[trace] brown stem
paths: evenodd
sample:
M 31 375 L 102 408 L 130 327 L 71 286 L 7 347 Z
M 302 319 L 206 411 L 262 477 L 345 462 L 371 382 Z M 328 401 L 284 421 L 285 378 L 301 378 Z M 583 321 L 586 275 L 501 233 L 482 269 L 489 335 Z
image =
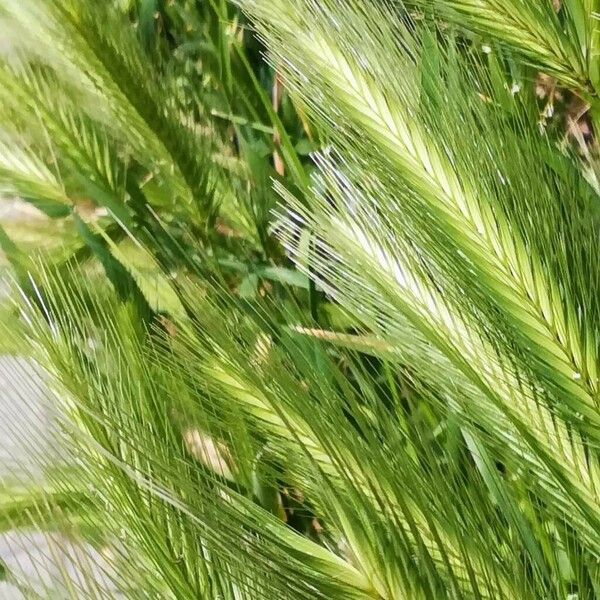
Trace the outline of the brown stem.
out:
M 272 91 L 272 102 L 274 111 L 278 112 L 283 90 L 283 83 L 279 72 L 276 68 L 275 72 L 275 76 Z M 273 153 L 273 161 L 276 172 L 281 176 L 283 176 L 285 172 L 285 168 L 284 163 L 277 149 L 281 141 L 279 133 L 276 128 L 273 136 L 273 140 L 275 145 L 275 149 Z

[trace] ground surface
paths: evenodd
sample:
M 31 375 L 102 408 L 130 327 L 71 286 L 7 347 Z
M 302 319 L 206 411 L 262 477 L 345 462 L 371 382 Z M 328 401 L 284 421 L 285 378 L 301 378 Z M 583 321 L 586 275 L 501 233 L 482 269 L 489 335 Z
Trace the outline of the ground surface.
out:
M 47 404 L 44 381 L 30 362 L 22 358 L 0 355 L 0 481 L 20 482 L 43 481 L 45 467 L 55 465 L 62 460 L 52 434 L 53 429 L 50 409 Z M 30 530 L 12 530 L 0 535 L 0 559 L 9 573 L 32 586 L 41 596 L 55 599 L 70 598 L 92 598 L 99 597 L 94 593 L 84 591 L 90 589 L 90 581 L 103 581 L 105 589 L 111 589 L 110 584 L 102 574 L 106 563 L 98 552 L 89 547 L 71 542 L 61 535 L 48 535 Z M 0 600 L 18 600 L 25 597 L 17 587 L 7 582 L 0 582 Z M 24 375 L 28 376 L 29 382 L 24 384 Z M 117 596 L 109 592 L 109 597 Z

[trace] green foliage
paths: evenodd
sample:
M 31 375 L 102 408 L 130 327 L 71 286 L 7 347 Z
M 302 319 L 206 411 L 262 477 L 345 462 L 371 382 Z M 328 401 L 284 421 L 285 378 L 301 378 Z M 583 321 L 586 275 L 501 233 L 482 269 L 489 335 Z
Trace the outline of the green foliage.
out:
M 190 2 L 134 1 L 119 3 L 2 1 L 14 40 L 0 67 L 2 119 L 0 189 L 17 194 L 72 229 L 80 244 L 59 254 L 31 255 L 3 230 L 0 239 L 21 291 L 5 336 L 45 370 L 48 399 L 62 432 L 54 442 L 73 464 L 46 472 L 47 484 L 12 487 L 0 500 L 0 528 L 34 525 L 83 538 L 109 555 L 114 587 L 132 598 L 450 598 L 596 598 L 600 593 L 600 541 L 598 363 L 600 338 L 599 213 L 593 150 L 580 157 L 559 126 L 542 120 L 533 82 L 539 68 L 587 100 L 595 117 L 598 83 L 594 2 L 513 1 L 255 0 Z M 27 406 L 25 372 L 12 375 Z M 72 596 L 108 594 L 88 587 L 71 589 Z

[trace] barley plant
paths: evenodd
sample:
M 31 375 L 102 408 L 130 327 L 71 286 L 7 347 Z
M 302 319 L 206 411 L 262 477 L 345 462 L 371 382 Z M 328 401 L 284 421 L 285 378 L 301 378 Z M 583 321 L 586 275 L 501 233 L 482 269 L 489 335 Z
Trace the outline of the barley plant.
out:
M 0 485 L 0 526 L 7 536 L 24 530 L 46 534 L 59 554 L 77 555 L 77 577 L 68 565 L 52 580 L 17 573 L 6 560 L 0 575 L 25 597 L 57 598 L 296 599 L 358 600 L 519 599 L 583 600 L 600 598 L 600 199 L 596 121 L 600 116 L 600 1 L 594 0 L 39 0 L 0 0 L 0 191 L 34 207 L 44 227 L 34 242 L 8 221 L 0 231 L 10 294 L 0 309 L 2 353 L 15 357 L 5 377 L 24 412 L 38 396 L 50 416 L 47 457 L 29 451 L 42 477 L 13 466 Z M 23 435 L 10 417 L 1 426 L 6 441 Z

